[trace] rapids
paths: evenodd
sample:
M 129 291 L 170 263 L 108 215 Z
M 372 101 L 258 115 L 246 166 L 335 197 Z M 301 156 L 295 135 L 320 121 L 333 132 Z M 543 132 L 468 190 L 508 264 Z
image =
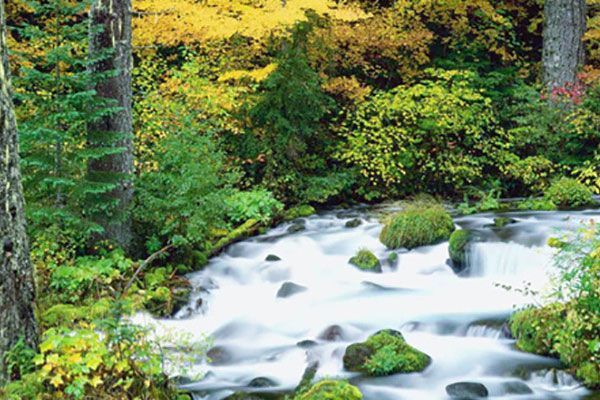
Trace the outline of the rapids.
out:
M 446 399 L 445 386 L 462 380 L 486 384 L 492 398 L 537 399 L 582 399 L 596 397 L 569 376 L 549 369 L 559 366 L 558 361 L 517 351 L 504 323 L 513 309 L 529 303 L 531 298 L 515 289 L 527 287 L 545 293 L 548 289 L 553 250 L 546 245 L 547 238 L 560 230 L 576 228 L 581 220 L 600 217 L 600 211 L 538 212 L 502 213 L 517 221 L 502 228 L 492 227 L 494 213 L 454 218 L 457 227 L 477 230 L 481 239 L 467 256 L 468 269 L 458 277 L 448 265 L 448 242 L 407 251 L 399 249 L 397 264 L 387 261 L 390 252 L 377 240 L 381 226 L 377 217 L 391 208 L 359 209 L 325 212 L 304 219 L 306 230 L 288 234 L 289 222 L 274 228 L 263 235 L 232 245 L 221 255 L 212 259 L 205 269 L 188 277 L 201 288 L 191 302 L 172 319 L 159 321 L 166 326 L 195 336 L 199 341 L 203 333 L 211 334 L 219 351 L 213 365 L 202 361 L 195 366 L 197 372 L 207 372 L 203 379 L 185 384 L 183 388 L 194 393 L 195 399 L 219 400 L 238 390 L 247 391 L 249 382 L 258 377 L 268 377 L 275 385 L 267 390 L 291 390 L 296 386 L 309 362 L 320 361 L 317 376 L 346 378 L 361 389 L 365 400 L 426 399 Z M 409 344 L 432 356 L 433 362 L 424 372 L 377 378 L 365 378 L 343 370 L 342 357 L 346 346 L 384 328 L 400 329 Z M 348 264 L 348 259 L 360 248 L 370 249 L 382 260 L 383 272 L 379 274 L 361 271 Z M 307 289 L 284 299 L 276 296 L 283 282 L 292 282 Z M 534 394 L 516 395 L 509 390 L 515 381 L 526 384 Z M 357 228 L 345 228 L 345 222 L 357 217 L 363 220 Z M 269 253 L 281 257 L 280 261 L 265 261 Z

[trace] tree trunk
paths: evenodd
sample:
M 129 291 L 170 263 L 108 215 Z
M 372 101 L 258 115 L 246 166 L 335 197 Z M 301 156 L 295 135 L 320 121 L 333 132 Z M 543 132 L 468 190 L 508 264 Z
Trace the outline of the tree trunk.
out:
M 125 148 L 122 152 L 90 160 L 88 167 L 91 180 L 103 181 L 102 175 L 120 176 L 119 181 L 116 188 L 106 195 L 119 201 L 113 218 L 102 215 L 97 220 L 105 229 L 98 239 L 105 239 L 113 241 L 126 250 L 130 248 L 131 240 L 131 219 L 129 210 L 133 196 L 133 174 L 134 170 L 133 157 L 132 114 L 132 90 L 131 81 L 132 55 L 131 0 L 97 0 L 92 6 L 90 12 L 91 21 L 89 47 L 90 56 L 95 57 L 111 49 L 111 54 L 90 66 L 91 73 L 103 73 L 109 71 L 116 71 L 116 75 L 100 82 L 94 88 L 100 97 L 115 100 L 121 110 L 105 117 L 90 126 L 90 131 L 95 138 L 87 141 L 93 146 Z M 118 139 L 98 142 L 97 137 L 98 132 L 118 137 Z
M 584 64 L 585 54 L 582 38 L 586 28 L 586 7 L 585 0 L 546 0 L 544 9 L 545 23 L 543 37 L 543 78 L 545 86 L 550 92 L 557 87 L 563 87 L 566 83 L 575 83 L 577 71 Z
M 0 0 L 0 152 L 0 247 L 0 337 L 0 386 L 11 378 L 2 356 L 22 338 L 25 344 L 36 350 L 38 343 L 38 337 L 34 311 L 35 289 L 32 264 L 30 258 L 24 211 L 24 204 L 19 166 L 19 154 L 17 128 L 11 95 L 10 74 L 7 55 L 6 25 L 4 7 L 4 0 Z

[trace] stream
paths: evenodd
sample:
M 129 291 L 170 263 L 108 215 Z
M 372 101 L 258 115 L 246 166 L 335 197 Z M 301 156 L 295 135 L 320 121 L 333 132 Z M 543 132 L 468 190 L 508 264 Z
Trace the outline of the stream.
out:
M 480 382 L 486 386 L 491 398 L 540 399 L 600 399 L 568 375 L 552 369 L 561 367 L 556 360 L 517 351 L 504 323 L 514 309 L 530 303 L 532 298 L 516 289 L 526 287 L 548 293 L 553 251 L 545 241 L 560 230 L 576 229 L 581 220 L 600 219 L 600 210 L 557 212 L 514 212 L 498 214 L 515 220 L 502 228 L 493 227 L 495 213 L 455 217 L 457 228 L 475 229 L 481 239 L 468 254 L 466 271 L 457 276 L 448 264 L 448 241 L 411 250 L 396 250 L 398 257 L 396 264 L 387 260 L 390 252 L 377 238 L 382 227 L 379 217 L 396 209 L 393 205 L 325 212 L 303 219 L 304 230 L 290 234 L 287 230 L 295 221 L 278 226 L 261 235 L 230 246 L 220 256 L 213 258 L 206 269 L 188 276 L 201 290 L 173 319 L 159 321 L 166 327 L 190 334 L 199 339 L 209 333 L 214 340 L 213 363 L 199 362 L 193 369 L 206 374 L 200 379 L 187 382 L 182 388 L 193 393 L 194 399 L 220 400 L 236 391 L 270 391 L 293 390 L 308 365 L 318 360 L 317 378 L 345 378 L 360 388 L 365 400 L 420 399 L 449 399 L 445 391 L 446 385 L 462 381 Z M 398 374 L 386 377 L 368 378 L 343 370 L 342 357 L 347 346 L 385 328 L 400 330 L 408 343 L 433 357 L 431 365 L 422 373 Z M 373 251 L 382 261 L 383 273 L 362 272 L 347 262 L 361 247 Z M 265 377 L 268 388 L 247 388 L 252 380 Z M 357 217 L 363 221 L 358 227 L 350 228 L 344 225 Z M 280 260 L 266 262 L 267 255 L 276 255 Z M 286 281 L 303 287 L 288 285 L 281 289 Z M 524 384 L 532 390 L 523 394 Z

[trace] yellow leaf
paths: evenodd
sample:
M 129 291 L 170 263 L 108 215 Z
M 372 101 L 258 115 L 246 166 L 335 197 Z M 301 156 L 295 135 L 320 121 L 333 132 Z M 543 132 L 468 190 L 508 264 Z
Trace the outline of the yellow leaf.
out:
M 50 383 L 56 388 L 57 388 L 64 383 L 61 375 L 56 375 L 51 379 Z
M 89 357 L 86 363 L 86 366 L 91 369 L 94 370 L 96 370 L 98 366 L 102 363 L 102 358 L 98 355 L 93 355 Z
M 82 358 L 80 353 L 73 353 L 67 357 L 67 361 L 70 363 L 78 363 L 82 361 Z
M 101 376 L 94 376 L 91 381 L 90 383 L 94 388 L 103 383 L 103 380 L 99 377 Z

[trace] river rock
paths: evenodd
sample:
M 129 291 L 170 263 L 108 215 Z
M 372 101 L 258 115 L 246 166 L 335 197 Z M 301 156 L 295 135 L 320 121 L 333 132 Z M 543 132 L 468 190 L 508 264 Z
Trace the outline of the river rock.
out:
M 533 393 L 532 389 L 524 383 L 519 381 L 512 381 L 508 382 L 505 382 L 502 384 L 505 394 L 512 395 L 524 395 Z
M 342 328 L 338 325 L 333 325 L 329 327 L 318 337 L 318 338 L 322 340 L 331 341 L 338 341 L 342 339 L 343 337 L 343 333 Z
M 228 364 L 234 358 L 231 354 L 225 347 L 221 346 L 214 346 L 206 353 L 207 357 L 211 360 L 211 364 L 216 366 Z
M 269 378 L 265 377 L 258 377 L 253 379 L 248 383 L 249 388 L 250 387 L 255 388 L 264 388 L 273 387 L 277 386 L 277 382 Z
M 345 223 L 345 227 L 350 228 L 355 228 L 362 224 L 362 220 L 359 218 L 355 218 L 351 220 L 350 220 Z
M 352 265 L 358 268 L 363 271 L 374 272 L 382 272 L 381 264 L 378 258 L 369 250 L 365 249 L 362 249 L 358 251 L 356 255 L 350 258 L 348 262 Z
M 354 343 L 347 347 L 344 354 L 343 359 L 344 368 L 351 371 L 359 371 L 363 368 L 364 364 L 374 353 L 374 349 L 370 346 L 364 343 Z
M 483 384 L 475 382 L 458 382 L 446 386 L 446 393 L 452 398 L 464 400 L 474 400 L 482 398 L 488 397 L 489 393 L 487 389 Z
M 301 223 L 295 223 L 291 225 L 290 225 L 287 230 L 290 233 L 296 233 L 302 231 L 306 229 L 305 225 Z
M 289 282 L 284 282 L 278 291 L 276 297 L 281 298 L 286 298 L 305 291 L 309 289 L 305 287 L 288 281 Z
M 512 218 L 504 217 L 500 216 L 502 217 L 498 217 L 494 218 L 494 227 L 501 228 L 509 224 L 512 224 L 517 222 L 518 221 Z
M 270 262 L 280 261 L 282 259 L 278 256 L 273 254 L 269 254 L 265 259 L 265 261 Z
M 303 340 L 296 343 L 297 346 L 301 348 L 308 349 L 316 346 L 319 344 L 315 341 L 306 339 L 308 340 Z
M 453 232 L 450 237 L 449 242 L 448 250 L 451 261 L 451 265 L 455 273 L 461 273 L 466 267 L 466 255 L 470 248 L 473 235 L 471 231 L 461 229 Z

